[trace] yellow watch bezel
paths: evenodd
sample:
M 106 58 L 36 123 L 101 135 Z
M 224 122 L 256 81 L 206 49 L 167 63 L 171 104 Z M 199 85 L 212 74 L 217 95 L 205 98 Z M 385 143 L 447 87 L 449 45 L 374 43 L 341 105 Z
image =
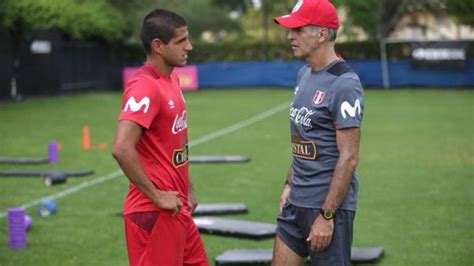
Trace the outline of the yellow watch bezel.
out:
M 333 219 L 335 214 L 334 213 L 332 210 L 326 209 L 322 209 L 321 212 L 324 218 L 324 219 L 329 220 Z

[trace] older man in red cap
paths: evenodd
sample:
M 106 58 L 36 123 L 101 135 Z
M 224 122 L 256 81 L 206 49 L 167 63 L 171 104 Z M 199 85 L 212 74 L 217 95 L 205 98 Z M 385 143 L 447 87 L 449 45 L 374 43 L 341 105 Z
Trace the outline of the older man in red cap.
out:
M 308 63 L 298 71 L 294 95 L 290 108 L 290 120 L 293 157 L 280 199 L 280 212 L 278 216 L 277 234 L 274 247 L 272 265 L 301 265 L 309 255 L 312 265 L 350 265 L 353 222 L 355 216 L 358 186 L 358 178 L 355 170 L 358 162 L 358 151 L 364 104 L 363 90 L 358 77 L 345 62 L 336 55 L 334 47 L 339 21 L 335 7 L 327 0 L 299 0 L 290 14 L 275 18 L 275 22 L 289 29 L 288 37 L 294 55 L 305 59 Z

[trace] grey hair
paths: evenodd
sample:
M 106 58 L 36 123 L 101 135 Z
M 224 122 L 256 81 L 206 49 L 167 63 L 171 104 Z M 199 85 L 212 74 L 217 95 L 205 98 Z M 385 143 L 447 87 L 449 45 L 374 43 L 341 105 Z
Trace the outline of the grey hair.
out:
M 335 42 L 337 35 L 337 30 L 333 29 L 328 29 L 328 38 L 330 42 Z
M 328 41 L 331 42 L 335 42 L 337 35 L 337 30 L 333 29 L 328 29 Z M 313 38 L 314 37 L 324 28 L 314 25 L 310 25 L 311 27 L 310 26 L 311 31 L 310 34 Z

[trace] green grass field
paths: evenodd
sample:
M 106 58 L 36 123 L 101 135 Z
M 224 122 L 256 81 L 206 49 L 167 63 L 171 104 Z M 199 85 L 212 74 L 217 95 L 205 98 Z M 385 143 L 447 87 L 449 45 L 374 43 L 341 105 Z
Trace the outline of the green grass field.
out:
M 386 254 L 379 265 L 474 265 L 474 90 L 418 90 L 367 90 L 358 172 L 360 177 L 359 205 L 355 223 L 354 247 L 384 246 Z M 0 213 L 8 208 L 21 205 L 115 172 L 118 168 L 109 151 L 121 99 L 120 92 L 112 92 L 27 100 L 0 105 L 0 155 L 46 157 L 46 144 L 53 139 L 62 145 L 59 164 L 31 166 L 26 168 L 55 169 L 95 169 L 96 175 L 82 178 L 69 178 L 66 184 L 45 188 L 39 178 L 0 178 Z M 8 249 L 7 218 L 0 218 L 0 265 L 128 265 L 124 241 L 122 219 L 118 216 L 129 183 L 125 176 L 120 176 L 57 199 L 58 212 L 50 218 L 39 218 L 34 207 L 25 210 L 34 220 L 32 230 L 27 234 L 28 246 L 23 250 Z M 190 172 L 200 203 L 243 202 L 249 207 L 249 214 L 230 216 L 235 218 L 275 223 L 278 209 L 278 199 L 290 160 L 290 150 L 287 108 L 240 129 L 210 140 L 191 144 L 190 155 L 248 155 L 252 160 L 248 164 L 190 165 Z M 189 116 L 189 131 L 191 143 L 209 134 L 244 121 L 281 104 L 289 104 L 292 90 L 259 90 L 208 90 L 186 94 Z M 223 237 L 202 235 L 210 260 L 230 248 L 271 248 L 273 240 L 253 241 Z M 108 150 L 81 151 L 81 131 L 84 123 L 90 127 L 92 144 L 107 142 Z M 0 170 L 22 167 L 19 165 L 0 165 Z

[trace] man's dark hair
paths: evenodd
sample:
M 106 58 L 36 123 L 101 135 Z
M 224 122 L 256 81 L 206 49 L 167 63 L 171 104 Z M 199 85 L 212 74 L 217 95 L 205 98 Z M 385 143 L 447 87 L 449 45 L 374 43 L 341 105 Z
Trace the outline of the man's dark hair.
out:
M 157 38 L 166 44 L 174 37 L 174 33 L 175 29 L 182 27 L 187 25 L 185 20 L 179 15 L 173 12 L 161 9 L 156 9 L 147 14 L 142 23 L 140 34 L 140 38 L 145 49 L 148 54 L 151 49 L 150 44 L 153 39 Z
M 328 36 L 329 36 L 328 38 L 330 42 L 335 42 L 337 35 L 337 30 L 335 29 L 328 29 Z

